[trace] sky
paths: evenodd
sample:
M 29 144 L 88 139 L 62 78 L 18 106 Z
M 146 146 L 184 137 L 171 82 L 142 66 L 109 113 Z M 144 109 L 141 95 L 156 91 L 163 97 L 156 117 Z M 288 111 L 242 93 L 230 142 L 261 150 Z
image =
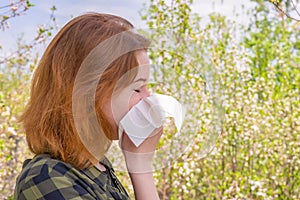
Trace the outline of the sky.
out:
M 86 1 L 78 0 L 42 0 L 31 0 L 30 2 L 36 6 L 30 8 L 24 15 L 14 18 L 9 21 L 11 27 L 2 32 L 0 29 L 0 45 L 2 46 L 2 50 L 0 50 L 0 57 L 8 55 L 10 51 L 14 51 L 17 47 L 16 42 L 18 37 L 22 36 L 24 41 L 31 41 L 37 35 L 37 28 L 39 25 L 48 24 L 50 17 L 50 9 L 54 4 L 57 9 L 55 12 L 56 22 L 58 29 L 68 22 L 71 18 L 90 11 L 114 14 L 124 17 L 133 23 L 138 28 L 144 28 L 146 23 L 141 20 L 140 12 L 145 8 L 145 4 L 150 1 L 146 0 L 84 0 Z M 242 7 L 242 5 L 247 8 L 253 7 L 253 4 L 248 0 L 217 0 L 213 1 L 203 0 L 194 0 L 192 7 L 193 12 L 198 13 L 203 19 L 208 18 L 208 14 L 212 12 L 218 12 L 242 24 L 248 23 L 246 14 Z M 2 0 L 0 6 L 9 4 L 10 0 Z M 233 16 L 233 11 L 239 13 L 239 17 Z

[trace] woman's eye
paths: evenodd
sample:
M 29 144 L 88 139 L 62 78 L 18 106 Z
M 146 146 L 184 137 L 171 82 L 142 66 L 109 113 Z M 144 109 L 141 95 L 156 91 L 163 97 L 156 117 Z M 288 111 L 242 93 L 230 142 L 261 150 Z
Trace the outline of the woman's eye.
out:
M 140 93 L 140 90 L 138 89 L 133 90 L 138 93 Z

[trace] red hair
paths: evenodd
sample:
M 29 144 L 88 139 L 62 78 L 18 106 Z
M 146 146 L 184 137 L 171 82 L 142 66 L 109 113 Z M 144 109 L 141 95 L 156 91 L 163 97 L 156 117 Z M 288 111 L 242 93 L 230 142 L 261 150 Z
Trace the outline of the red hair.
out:
M 67 162 L 80 169 L 88 167 L 93 163 L 93 157 L 83 144 L 75 127 L 72 112 L 72 93 L 76 75 L 82 63 L 88 54 L 100 43 L 116 34 L 133 29 L 133 25 L 125 19 L 113 15 L 93 13 L 89 13 L 75 18 L 65 25 L 54 38 L 49 45 L 43 55 L 38 66 L 35 71 L 32 81 L 31 94 L 30 99 L 26 108 L 20 119 L 25 130 L 27 142 L 30 150 L 35 154 L 49 153 L 52 157 Z M 101 108 L 105 99 L 110 97 L 115 86 L 119 79 L 128 71 L 138 66 L 135 52 L 131 51 L 121 56 L 112 62 L 102 75 L 95 94 L 95 107 L 99 123 L 105 134 L 110 139 L 111 138 L 112 130 L 111 126 Z M 133 37 L 142 37 L 138 35 L 132 32 Z M 103 148 L 108 149 L 104 146 L 98 148 Z M 144 42 L 149 42 L 145 38 Z

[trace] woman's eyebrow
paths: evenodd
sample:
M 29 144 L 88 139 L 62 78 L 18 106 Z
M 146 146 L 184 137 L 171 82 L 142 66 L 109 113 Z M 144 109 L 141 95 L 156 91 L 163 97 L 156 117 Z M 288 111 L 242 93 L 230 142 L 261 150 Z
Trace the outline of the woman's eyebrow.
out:
M 134 80 L 134 84 L 136 82 L 143 81 L 141 82 L 146 82 L 148 80 L 144 78 L 139 78 L 141 79 L 137 79 L 135 82 Z

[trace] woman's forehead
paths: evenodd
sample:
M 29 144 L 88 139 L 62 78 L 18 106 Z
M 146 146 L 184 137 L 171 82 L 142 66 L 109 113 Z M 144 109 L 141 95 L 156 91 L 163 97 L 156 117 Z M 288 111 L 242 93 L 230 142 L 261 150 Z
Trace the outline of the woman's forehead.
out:
M 136 76 L 133 82 L 142 81 L 147 82 L 149 78 L 150 68 L 150 64 L 148 56 L 146 51 L 138 51 L 136 55 L 137 59 L 139 65 L 137 69 L 138 71 Z
M 143 65 L 150 64 L 149 58 L 147 52 L 145 50 L 141 50 L 136 52 L 136 57 L 139 64 L 139 65 Z

